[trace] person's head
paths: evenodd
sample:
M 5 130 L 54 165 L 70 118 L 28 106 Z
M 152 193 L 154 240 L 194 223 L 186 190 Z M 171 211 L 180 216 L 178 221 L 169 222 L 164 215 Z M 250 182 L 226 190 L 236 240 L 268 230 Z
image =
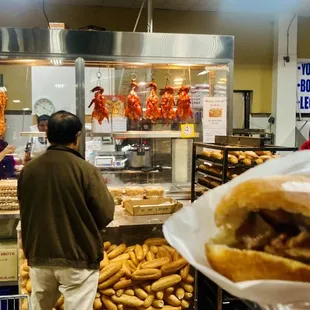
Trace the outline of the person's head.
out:
M 50 144 L 55 145 L 63 145 L 77 150 L 79 146 L 79 139 L 83 126 L 79 118 L 75 115 L 69 112 L 65 111 L 58 111 L 51 116 L 48 123 L 48 127 L 47 136 Z
M 39 132 L 47 132 L 48 124 L 48 122 L 50 118 L 50 116 L 46 115 L 42 115 L 37 118 L 37 125 Z

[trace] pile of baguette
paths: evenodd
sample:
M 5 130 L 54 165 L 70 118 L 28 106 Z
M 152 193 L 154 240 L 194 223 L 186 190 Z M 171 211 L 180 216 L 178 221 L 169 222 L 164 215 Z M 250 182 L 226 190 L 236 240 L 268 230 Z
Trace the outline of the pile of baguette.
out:
M 140 199 L 138 200 L 147 199 L 153 199 L 160 198 L 164 197 L 164 188 L 160 186 L 149 186 L 145 187 L 139 186 L 133 186 L 131 187 L 122 188 L 118 187 L 109 187 L 109 190 L 116 204 L 122 204 L 123 201 L 128 200 L 135 200 Z
M 229 151 L 228 154 L 228 162 L 233 165 L 242 164 L 246 166 L 249 166 L 262 164 L 266 161 L 273 158 L 277 158 L 281 156 L 280 155 L 276 155 L 269 151 Z M 223 160 L 223 152 L 219 150 L 205 150 L 200 153 L 200 155 L 201 155 L 212 160 L 216 160 L 218 161 Z
M 6 211 L 9 210 L 17 210 L 19 209 L 19 205 L 17 195 L 17 180 L 0 180 L 0 210 Z
M 176 250 L 168 245 L 167 241 L 163 238 L 151 238 L 146 240 L 143 245 L 139 244 L 127 247 L 125 244 L 113 245 L 109 242 L 104 242 L 104 258 L 100 264 L 100 272 L 98 284 L 98 291 L 93 305 L 94 309 L 99 310 L 103 309 L 110 310 L 131 310 L 135 309 L 142 310 L 175 310 L 188 309 L 190 306 L 190 302 L 193 297 L 194 287 L 193 288 L 194 279 L 190 273 L 190 267 L 186 260 L 182 258 Z M 29 268 L 24 258 L 20 268 L 21 294 L 31 294 L 31 281 L 29 277 Z M 55 307 L 56 310 L 64 309 L 64 299 L 61 295 Z M 27 310 L 26 304 L 22 304 L 22 310 Z M 23 251 L 19 254 L 23 256 Z

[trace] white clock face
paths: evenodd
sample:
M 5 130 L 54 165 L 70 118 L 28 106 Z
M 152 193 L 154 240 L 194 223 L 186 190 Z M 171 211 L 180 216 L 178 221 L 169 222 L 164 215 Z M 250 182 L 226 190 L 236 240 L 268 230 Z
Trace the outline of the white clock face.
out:
M 34 105 L 34 112 L 37 116 L 46 115 L 52 115 L 55 111 L 55 107 L 52 102 L 48 99 L 44 98 L 37 100 Z

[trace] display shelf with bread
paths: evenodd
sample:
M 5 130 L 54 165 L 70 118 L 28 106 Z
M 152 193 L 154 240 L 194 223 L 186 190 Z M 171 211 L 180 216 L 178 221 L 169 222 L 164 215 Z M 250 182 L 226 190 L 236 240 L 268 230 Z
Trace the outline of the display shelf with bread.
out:
M 292 152 L 298 150 L 295 147 L 291 147 L 250 145 L 219 143 L 205 143 L 195 142 L 193 145 L 192 168 L 191 193 L 191 200 L 194 201 L 200 194 L 202 192 L 195 189 L 197 184 L 204 186 L 207 191 L 231 180 L 249 169 L 262 164 L 267 161 L 283 156 L 284 153 Z M 223 137 L 217 141 L 224 141 Z
M 103 259 L 100 263 L 100 272 L 96 296 L 93 306 L 94 310 L 108 309 L 113 310 L 121 309 L 125 310 L 156 309 L 170 310 L 195 309 L 196 292 L 195 281 L 195 270 L 191 268 L 187 261 L 183 259 L 177 251 L 169 245 L 167 241 L 163 238 L 161 229 L 157 229 L 145 227 L 142 231 L 134 233 L 129 233 L 126 229 L 122 231 L 111 230 L 106 232 L 103 240 L 110 240 L 103 243 Z M 31 294 L 32 289 L 29 271 L 29 267 L 23 251 L 21 238 L 19 236 L 19 286 L 21 294 Z M 60 296 L 53 310 L 59 310 L 64 309 L 65 305 L 64 297 Z M 19 309 L 27 310 L 27 306 L 24 302 Z

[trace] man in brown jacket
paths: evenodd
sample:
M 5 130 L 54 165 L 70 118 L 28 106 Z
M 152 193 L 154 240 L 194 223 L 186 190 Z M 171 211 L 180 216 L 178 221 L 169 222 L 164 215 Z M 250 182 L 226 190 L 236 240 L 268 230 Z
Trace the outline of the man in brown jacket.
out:
M 51 310 L 62 293 L 64 297 L 66 310 L 92 310 L 97 287 L 99 274 L 99 264 L 103 257 L 102 239 L 100 232 L 112 221 L 114 212 L 114 203 L 99 171 L 93 166 L 85 161 L 78 152 L 79 140 L 82 128 L 82 124 L 76 116 L 66 111 L 60 111 L 51 116 L 48 125 L 48 139 L 51 145 L 44 154 L 30 162 L 22 172 L 18 184 L 18 194 L 20 205 L 23 248 L 30 267 L 30 275 L 32 283 L 32 294 L 31 298 L 33 310 Z

